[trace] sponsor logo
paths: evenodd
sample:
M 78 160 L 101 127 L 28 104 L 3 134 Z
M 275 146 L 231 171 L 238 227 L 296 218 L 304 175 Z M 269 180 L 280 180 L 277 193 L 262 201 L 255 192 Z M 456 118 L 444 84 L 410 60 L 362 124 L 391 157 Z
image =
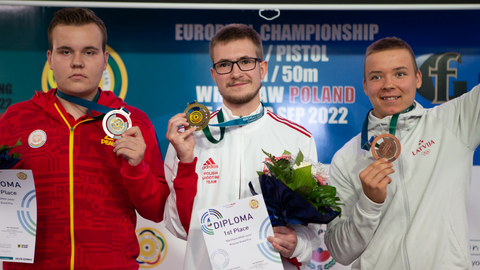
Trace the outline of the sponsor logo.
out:
M 412 155 L 415 156 L 418 154 L 421 154 L 425 156 L 429 155 L 431 152 L 431 147 L 436 143 L 432 140 L 426 142 L 423 140 L 419 140 L 418 147 L 416 150 L 412 151 Z
M 434 104 L 438 104 L 446 102 L 467 92 L 467 81 L 452 81 L 451 78 L 457 78 L 458 74 L 457 68 L 451 67 L 452 62 L 462 63 L 462 58 L 460 53 L 455 53 L 430 54 L 422 55 L 417 58 L 417 64 L 422 74 L 422 86 L 417 91 L 417 93 Z
M 24 172 L 20 172 L 16 174 L 17 178 L 20 180 L 26 180 L 28 178 L 27 174 L 24 173 Z
M 136 229 L 136 233 L 140 248 L 140 254 L 136 260 L 139 264 L 140 268 L 152 268 L 161 264 L 166 256 L 167 252 L 167 242 L 165 238 L 162 233 L 157 230 L 153 228 L 147 227 Z
M 213 224 L 212 218 L 216 218 L 216 220 L 220 220 L 223 219 L 223 216 L 218 210 L 214 209 L 210 209 L 202 215 L 200 219 L 201 224 L 201 228 L 204 233 L 208 235 L 214 235 Z
M 114 139 L 109 137 L 107 134 L 102 140 L 101 138 L 101 144 L 110 145 L 110 146 L 113 145 Z
M 111 91 L 115 93 L 115 95 L 125 100 L 127 92 L 128 84 L 128 78 L 126 68 L 122 60 L 116 51 L 107 45 L 106 49 L 109 53 L 108 64 L 106 70 L 104 70 L 99 86 L 105 91 Z M 41 82 L 42 86 L 42 90 L 45 92 L 52 88 L 56 88 L 57 86 L 53 73 L 49 66 L 48 61 L 46 61 L 42 74 L 42 78 Z
M 212 158 L 209 158 L 203 165 L 202 170 L 211 169 L 215 169 L 219 168 L 219 166 L 215 164 L 215 163 Z
M 210 158 L 203 164 L 202 168 L 203 172 L 202 180 L 207 184 L 216 184 L 220 177 L 219 172 L 219 166 L 214 162 L 212 158 Z
M 36 130 L 31 133 L 28 138 L 28 144 L 33 148 L 38 148 L 44 145 L 47 139 L 47 137 L 46 133 L 42 130 L 38 129 L 40 130 Z
M 251 201 L 250 199 L 249 206 L 253 209 L 257 209 L 259 207 L 259 203 L 256 199 L 252 199 Z

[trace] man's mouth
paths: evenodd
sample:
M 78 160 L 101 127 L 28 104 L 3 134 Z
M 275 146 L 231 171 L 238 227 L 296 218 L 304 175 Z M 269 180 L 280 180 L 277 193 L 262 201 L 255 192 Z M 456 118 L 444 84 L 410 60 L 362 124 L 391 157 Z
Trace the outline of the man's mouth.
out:
M 82 74 L 74 74 L 69 77 L 75 79 L 85 78 L 86 77 Z
M 248 83 L 248 81 L 237 81 L 230 83 L 226 86 L 231 87 L 240 86 L 244 85 Z
M 392 101 L 397 99 L 400 97 L 384 97 L 381 99 L 388 101 Z

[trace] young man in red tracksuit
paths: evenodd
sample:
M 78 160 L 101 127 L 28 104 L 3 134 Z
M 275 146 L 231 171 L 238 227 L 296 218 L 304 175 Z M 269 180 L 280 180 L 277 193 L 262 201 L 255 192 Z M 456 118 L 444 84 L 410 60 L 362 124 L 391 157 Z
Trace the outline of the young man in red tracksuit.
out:
M 11 105 L 0 120 L 0 145 L 13 145 L 19 138 L 24 145 L 14 148 L 23 158 L 13 169 L 31 169 L 35 180 L 37 207 L 36 245 L 34 264 L 4 262 L 2 269 L 138 269 L 137 257 L 140 252 L 135 232 L 136 220 L 135 209 L 145 218 L 158 222 L 163 219 L 164 205 L 169 192 L 165 179 L 162 159 L 154 128 L 145 113 L 128 105 L 109 91 L 102 91 L 98 86 L 108 62 L 108 53 L 105 49 L 106 41 L 106 29 L 104 24 L 91 10 L 79 8 L 67 8 L 56 12 L 48 31 L 50 49 L 46 54 L 58 87 L 45 93 L 37 91 L 31 100 Z M 74 102 L 71 97 L 78 98 L 105 106 L 110 110 L 127 109 L 133 125 L 115 140 L 109 137 L 97 117 L 98 112 L 91 113 L 87 108 Z M 193 198 L 196 192 L 195 183 L 185 183 L 177 183 L 175 190 L 183 196 Z M 178 202 L 192 201 L 183 199 Z

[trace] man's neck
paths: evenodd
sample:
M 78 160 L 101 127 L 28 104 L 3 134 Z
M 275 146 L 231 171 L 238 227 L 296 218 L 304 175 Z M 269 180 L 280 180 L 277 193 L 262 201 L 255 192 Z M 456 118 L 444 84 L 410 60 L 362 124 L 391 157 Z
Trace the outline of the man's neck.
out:
M 73 103 L 61 98 L 56 93 L 56 97 L 61 104 L 65 110 L 65 111 L 71 115 L 77 120 L 81 117 L 85 115 L 87 113 L 88 109 L 80 105 Z M 78 97 L 86 100 L 93 101 L 97 92 L 95 91 L 85 96 L 76 96 Z M 61 89 L 57 89 L 57 91 L 60 90 Z
M 255 102 L 243 104 L 238 104 L 224 103 L 227 108 L 231 111 L 233 116 L 237 116 L 242 117 L 247 116 L 251 114 L 257 109 L 260 104 L 260 101 L 256 102 Z

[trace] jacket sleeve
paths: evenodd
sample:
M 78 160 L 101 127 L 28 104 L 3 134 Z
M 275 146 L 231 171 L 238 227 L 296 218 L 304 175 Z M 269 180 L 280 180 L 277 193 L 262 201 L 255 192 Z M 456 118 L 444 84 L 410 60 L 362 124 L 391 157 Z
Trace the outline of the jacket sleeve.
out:
M 319 235 L 319 231 L 321 228 L 321 224 L 308 224 L 308 226 L 299 225 L 292 227 L 295 229 L 297 236 L 297 245 L 292 257 L 288 259 L 292 264 L 295 260 L 303 265 L 307 265 L 311 260 L 313 252 L 321 245 L 321 241 Z
M 139 125 L 146 145 L 145 153 L 142 161 L 137 166 L 132 166 L 122 157 L 122 163 L 121 174 L 123 178 L 124 185 L 129 194 L 130 199 L 139 214 L 146 219 L 156 222 L 162 221 L 163 217 L 165 204 L 169 191 L 165 178 L 162 158 L 159 146 L 158 147 L 155 131 L 149 120 L 148 122 L 149 126 Z
M 373 236 L 380 222 L 381 212 L 383 204 L 378 204 L 373 202 L 362 192 L 359 196 L 356 192 L 352 183 L 353 179 L 349 179 L 349 173 L 344 173 L 349 167 L 344 164 L 341 155 L 346 153 L 337 152 L 332 161 L 330 169 L 330 183 L 337 188 L 337 194 L 344 206 L 342 206 L 342 213 L 341 218 L 336 218 L 327 225 L 327 231 L 325 235 L 325 243 L 330 253 L 335 260 L 341 264 L 348 265 L 358 258 L 366 248 Z
M 187 239 L 194 200 L 195 199 L 198 176 L 195 171 L 197 159 L 196 156 L 193 162 L 189 163 L 181 163 L 178 158 L 175 149 L 170 144 L 169 146 L 165 160 L 165 168 L 166 178 L 170 191 L 167 201 L 165 215 L 165 226 L 172 234 L 178 238 L 185 240 Z M 194 186 L 195 192 L 190 191 Z
M 469 92 L 455 99 L 433 108 L 432 113 L 436 115 L 451 132 L 456 134 L 460 141 L 473 150 L 479 146 L 480 142 L 480 85 L 477 85 Z
M 147 127 L 142 128 L 142 135 L 147 145 L 143 160 L 136 166 L 132 166 L 124 159 L 122 159 L 122 167 L 121 171 L 125 186 L 129 193 L 130 198 L 138 213 L 143 217 L 152 221 L 159 222 L 163 220 L 165 207 L 167 198 L 170 192 L 165 177 L 163 162 L 155 131 L 153 126 L 148 119 L 146 119 Z M 178 181 L 178 185 L 173 188 L 173 192 L 177 193 L 178 202 L 177 206 L 181 213 L 191 212 L 193 205 L 193 201 L 196 194 L 196 181 Z

